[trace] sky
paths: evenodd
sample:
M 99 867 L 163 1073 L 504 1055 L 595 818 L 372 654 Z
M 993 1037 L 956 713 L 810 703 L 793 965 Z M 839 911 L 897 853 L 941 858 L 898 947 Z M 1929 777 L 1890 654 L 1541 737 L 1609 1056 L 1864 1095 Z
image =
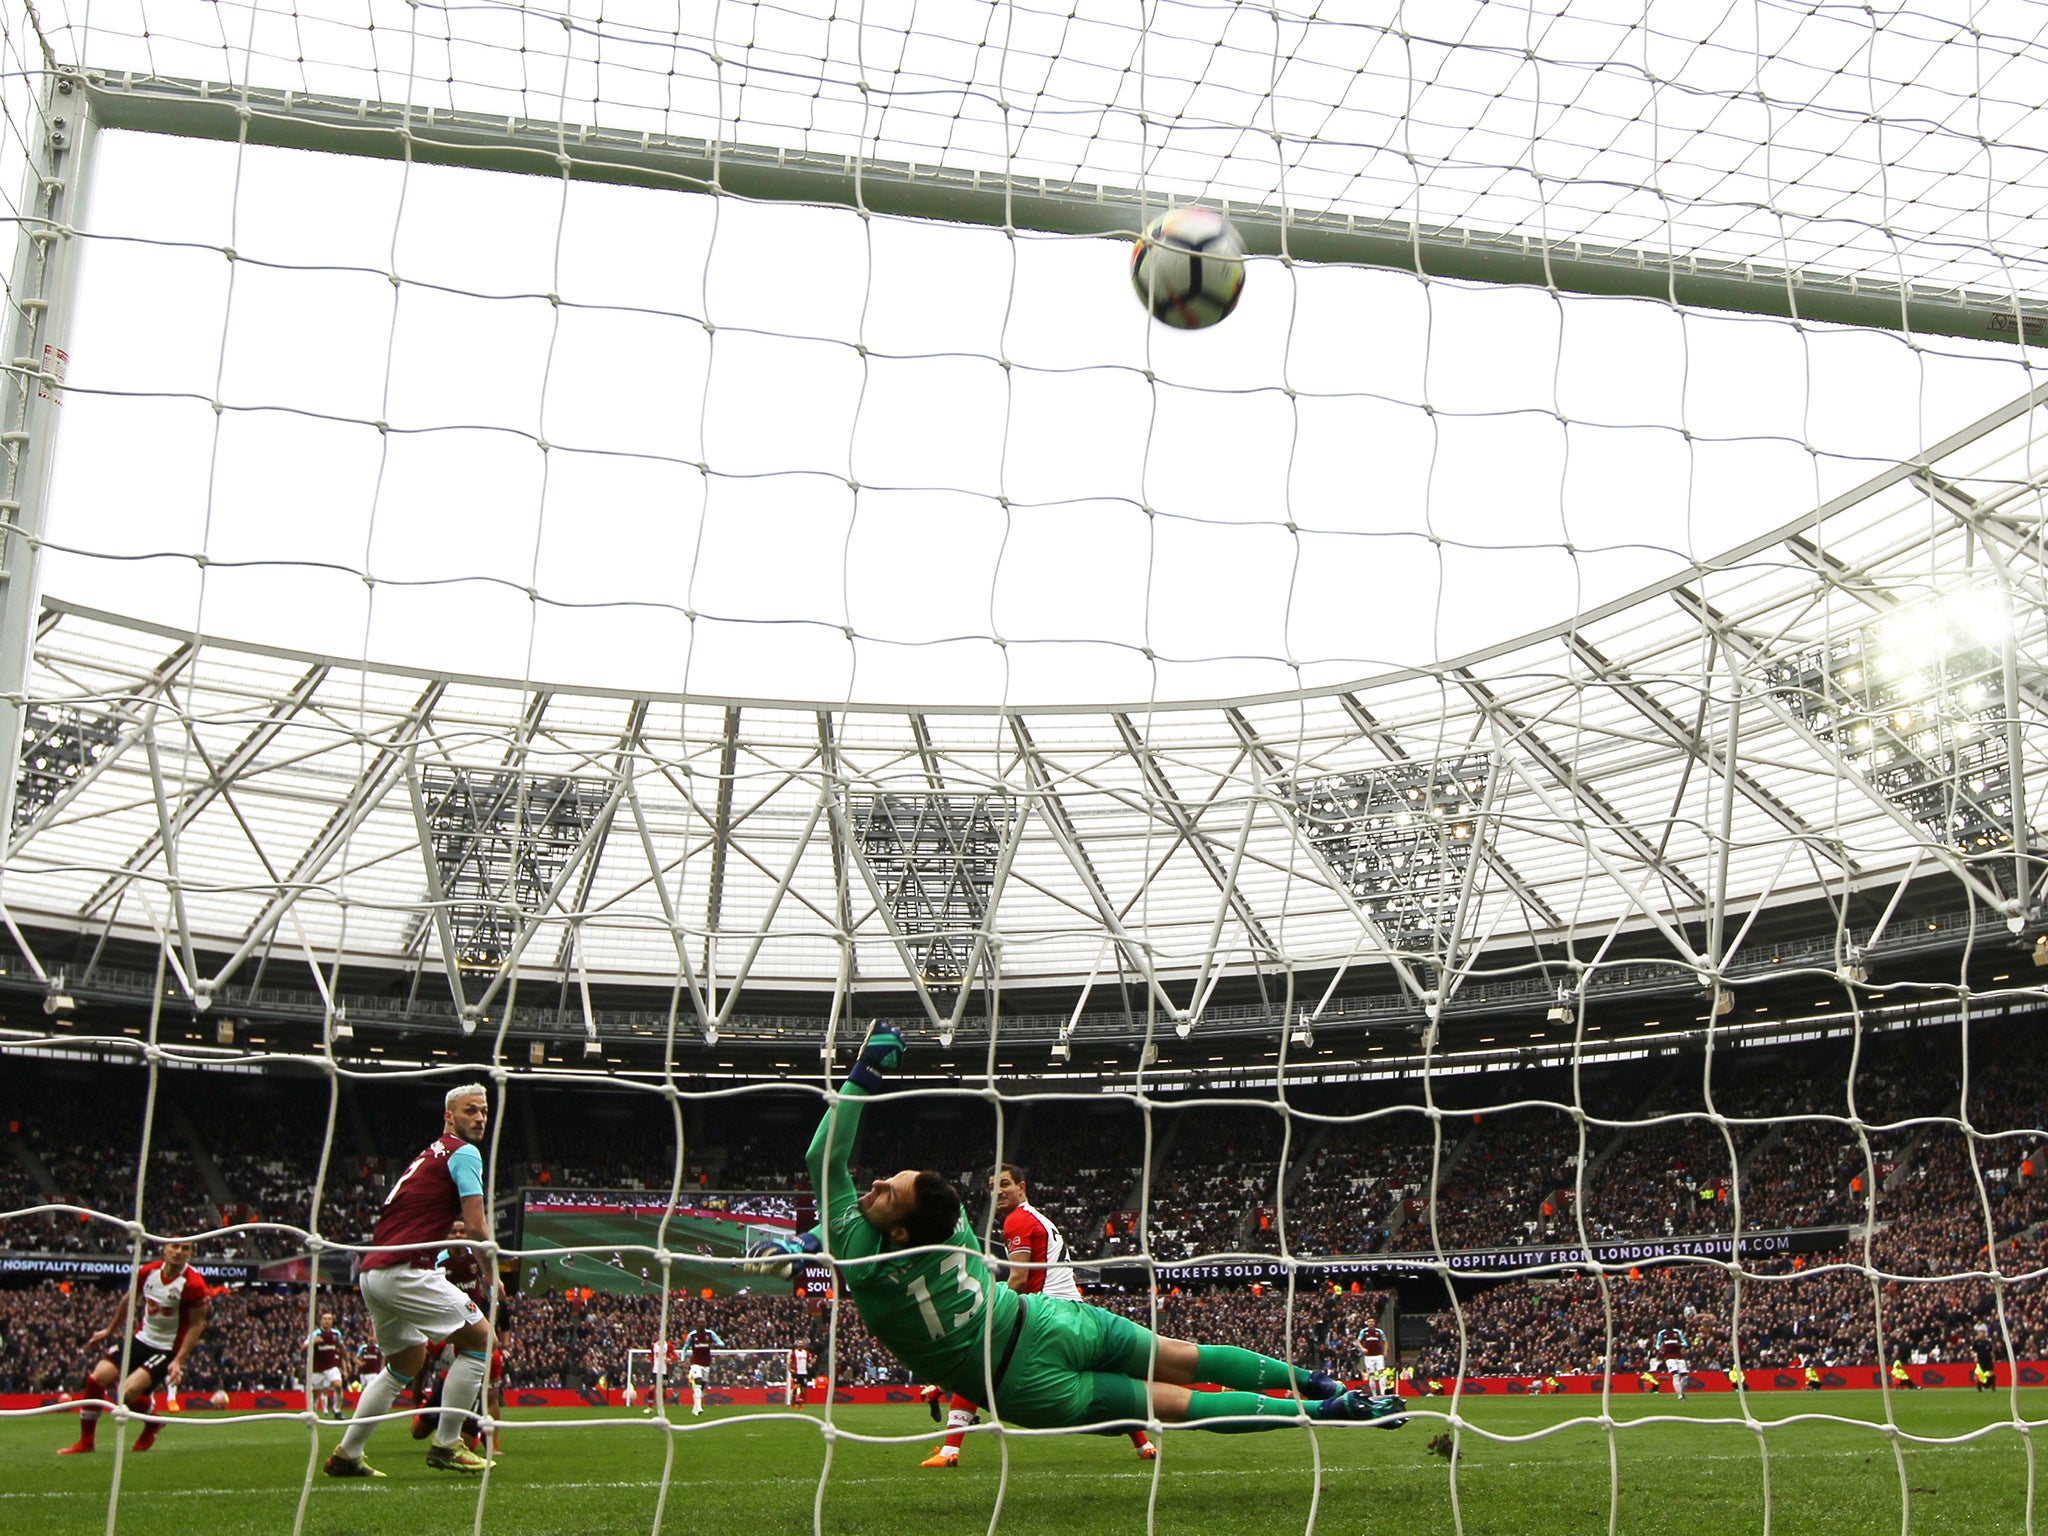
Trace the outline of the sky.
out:
M 110 132 L 101 142 L 59 439 L 44 584 L 50 594 L 171 625 L 312 651 L 498 676 L 717 696 L 987 704 L 1197 699 L 1328 684 L 1440 660 L 1557 623 L 1774 527 L 2029 388 L 2025 353 L 1542 291 L 1421 281 L 1412 274 L 1254 259 L 1239 311 L 1214 330 L 1182 334 L 1149 321 L 1126 282 L 1129 243 L 860 216 L 850 212 Z M 1230 90 L 1244 121 L 1310 100 L 1302 87 L 1246 93 L 1284 38 L 1188 62 L 1167 17 L 1151 37 L 1103 23 L 1038 56 L 1015 44 L 997 74 L 1040 56 L 1038 127 L 1064 125 L 1063 96 L 1139 39 L 1188 131 L 1127 172 L 1160 174 Z M 1544 85 L 1499 72 L 1497 38 L 1405 66 L 1410 101 L 1453 84 L 1541 109 Z M 732 137 L 822 147 L 863 126 L 790 125 L 782 97 L 732 90 L 733 71 L 710 95 Z M 892 64 L 908 112 L 915 62 L 886 14 L 825 18 L 825 63 Z M 606 12 L 603 41 L 644 49 L 686 35 L 635 10 Z M 1446 189 L 1465 184 L 1494 117 L 1441 145 Z M 637 79 L 581 114 L 628 121 L 645 108 Z M 1891 191 L 1833 200 L 1837 221 L 1883 217 Z M 885 153 L 925 131 L 899 114 L 865 141 Z M 542 13 L 486 6 L 476 27 L 531 28 Z M 481 97 L 503 60 L 454 49 Z M 801 54 L 800 9 L 743 8 L 762 28 L 779 18 Z M 1212 190 L 1257 159 L 1255 149 L 1212 155 Z M 98 12 L 99 47 L 128 44 L 115 6 Z M 259 78 L 276 58 L 226 49 L 230 65 Z M 1344 140 L 1302 129 L 1299 164 Z M 1678 102 L 1698 106 L 1734 92 L 1719 78 Z M 552 100 L 562 109 L 581 66 L 566 58 Z M 963 128 L 963 164 L 990 151 Z M 277 15 L 243 11 L 254 39 Z M 964 29 L 976 7 L 938 7 Z M 1868 49 L 1868 83 L 1892 69 Z M 1780 8 L 1754 7 L 1759 38 Z M 1044 19 L 1010 6 L 1013 30 Z

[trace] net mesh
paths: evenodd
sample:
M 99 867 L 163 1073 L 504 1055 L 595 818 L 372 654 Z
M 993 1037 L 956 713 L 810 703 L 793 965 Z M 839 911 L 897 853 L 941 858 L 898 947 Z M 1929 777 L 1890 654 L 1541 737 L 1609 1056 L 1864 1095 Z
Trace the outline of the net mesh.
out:
M 871 1012 L 906 1023 L 914 1054 L 856 1148 L 863 1172 L 932 1166 L 959 1182 L 985 1237 L 990 1168 L 1016 1160 L 1108 1304 L 1172 1336 L 1240 1344 L 1356 1379 L 1372 1326 L 1450 1469 L 1412 1508 L 1460 1526 L 1489 1505 L 1463 1464 L 1532 1441 L 1604 1471 L 1610 1529 L 1632 1494 L 1631 1435 L 1678 1416 L 1617 1405 L 1690 1369 L 1741 1448 L 1768 1529 L 1816 1422 L 1890 1462 L 1901 1529 L 1932 1520 L 1915 1459 L 2010 1434 L 2020 1449 L 2012 1521 L 2031 1531 L 2041 1266 L 2040 869 L 2029 822 L 2044 660 L 2035 336 L 2045 55 L 2024 5 L 1937 14 L 1757 6 L 1701 31 L 1688 9 L 1437 5 L 1372 25 L 1278 7 L 719 6 L 703 19 L 514 9 L 147 4 L 6 9 L 0 185 L 15 226 L 6 499 L 19 752 L 9 828 L 0 1239 L 26 1275 L 119 1278 L 181 1234 L 224 1290 L 175 1404 L 197 1441 L 213 1397 L 305 1422 L 296 1530 L 330 1445 L 294 1398 L 329 1306 L 352 1353 L 368 1336 L 349 1264 L 451 1085 L 490 1084 L 489 1193 L 586 1191 L 587 1242 L 497 1230 L 521 1293 L 506 1343 L 512 1389 L 583 1393 L 588 1425 L 659 1437 L 657 1529 L 686 1443 L 716 1455 L 718 1424 L 626 1411 L 631 1353 L 696 1327 L 816 1349 L 828 1377 L 813 1528 L 826 1526 L 841 1455 L 914 1439 L 837 1393 L 907 1384 L 856 1317 L 719 1241 L 693 1190 L 782 1191 L 797 1230 L 808 1132 Z M 1124 277 L 1146 211 L 1197 200 L 1229 210 L 1253 249 L 1244 303 L 1223 327 L 1183 337 L 1148 322 Z M 61 1299 L 48 1280 L 4 1292 L 9 1431 L 48 1433 L 108 1289 Z M 1968 1428 L 1929 1430 L 1902 1393 L 1971 1379 L 1993 1392 Z M 995 1528 L 1030 1529 L 1028 1445 L 1005 1426 Z M 143 1523 L 120 1437 L 107 1523 Z M 1309 1467 L 1365 1456 L 1346 1431 L 1314 1428 Z M 1488 1411 L 1554 1385 L 1565 1401 L 1540 1419 Z M 1763 1394 L 1858 1390 L 1789 1416 Z M 475 1518 L 522 1497 L 493 1471 Z

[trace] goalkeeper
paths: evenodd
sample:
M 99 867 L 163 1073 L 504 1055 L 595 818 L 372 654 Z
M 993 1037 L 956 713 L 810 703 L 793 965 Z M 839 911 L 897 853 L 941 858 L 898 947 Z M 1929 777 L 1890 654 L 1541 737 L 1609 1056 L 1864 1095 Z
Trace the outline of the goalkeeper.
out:
M 993 1282 L 953 1186 L 936 1172 L 904 1170 L 857 1195 L 848 1163 L 865 1101 L 903 1057 L 904 1041 L 893 1029 L 875 1028 L 814 1136 L 806 1161 L 818 1198 L 826 1252 L 869 1332 L 915 1373 L 1023 1428 L 1127 1428 L 1149 1420 L 1226 1431 L 1265 1430 L 1312 1421 L 1378 1420 L 1384 1428 L 1404 1423 L 1398 1400 L 1348 1392 L 1330 1378 L 1245 1349 L 1164 1338 L 1122 1317 L 1069 1298 L 1024 1294 Z M 1194 1392 L 1196 1382 L 1226 1390 Z

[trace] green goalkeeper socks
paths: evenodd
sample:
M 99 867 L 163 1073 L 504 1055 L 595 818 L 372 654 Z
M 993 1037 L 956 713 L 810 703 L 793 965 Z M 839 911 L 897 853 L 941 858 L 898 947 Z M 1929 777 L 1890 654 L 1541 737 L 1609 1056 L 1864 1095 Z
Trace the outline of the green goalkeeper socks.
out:
M 1227 1390 L 1191 1393 L 1186 1418 L 1187 1423 L 1215 1432 L 1232 1433 L 1252 1432 L 1285 1428 L 1300 1423 L 1302 1405 L 1290 1398 L 1268 1397 L 1252 1392 Z M 1230 1351 L 1256 1359 L 1264 1359 L 1242 1350 Z
M 1308 1383 L 1312 1372 L 1293 1367 L 1280 1360 L 1233 1346 L 1197 1345 L 1197 1381 L 1244 1392 L 1291 1390 Z

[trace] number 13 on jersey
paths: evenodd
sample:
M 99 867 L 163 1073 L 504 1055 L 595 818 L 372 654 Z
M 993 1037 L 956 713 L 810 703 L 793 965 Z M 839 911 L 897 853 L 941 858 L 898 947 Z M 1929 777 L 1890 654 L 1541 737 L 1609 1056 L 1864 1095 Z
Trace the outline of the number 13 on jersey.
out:
M 939 1293 L 936 1297 L 925 1276 L 919 1275 L 909 1281 L 906 1288 L 916 1304 L 933 1341 L 941 1340 L 965 1327 L 983 1308 L 986 1298 L 968 1277 L 966 1254 L 957 1248 L 941 1260 L 934 1274 Z M 941 1307 L 949 1309 L 964 1302 L 964 1308 L 942 1316 Z

